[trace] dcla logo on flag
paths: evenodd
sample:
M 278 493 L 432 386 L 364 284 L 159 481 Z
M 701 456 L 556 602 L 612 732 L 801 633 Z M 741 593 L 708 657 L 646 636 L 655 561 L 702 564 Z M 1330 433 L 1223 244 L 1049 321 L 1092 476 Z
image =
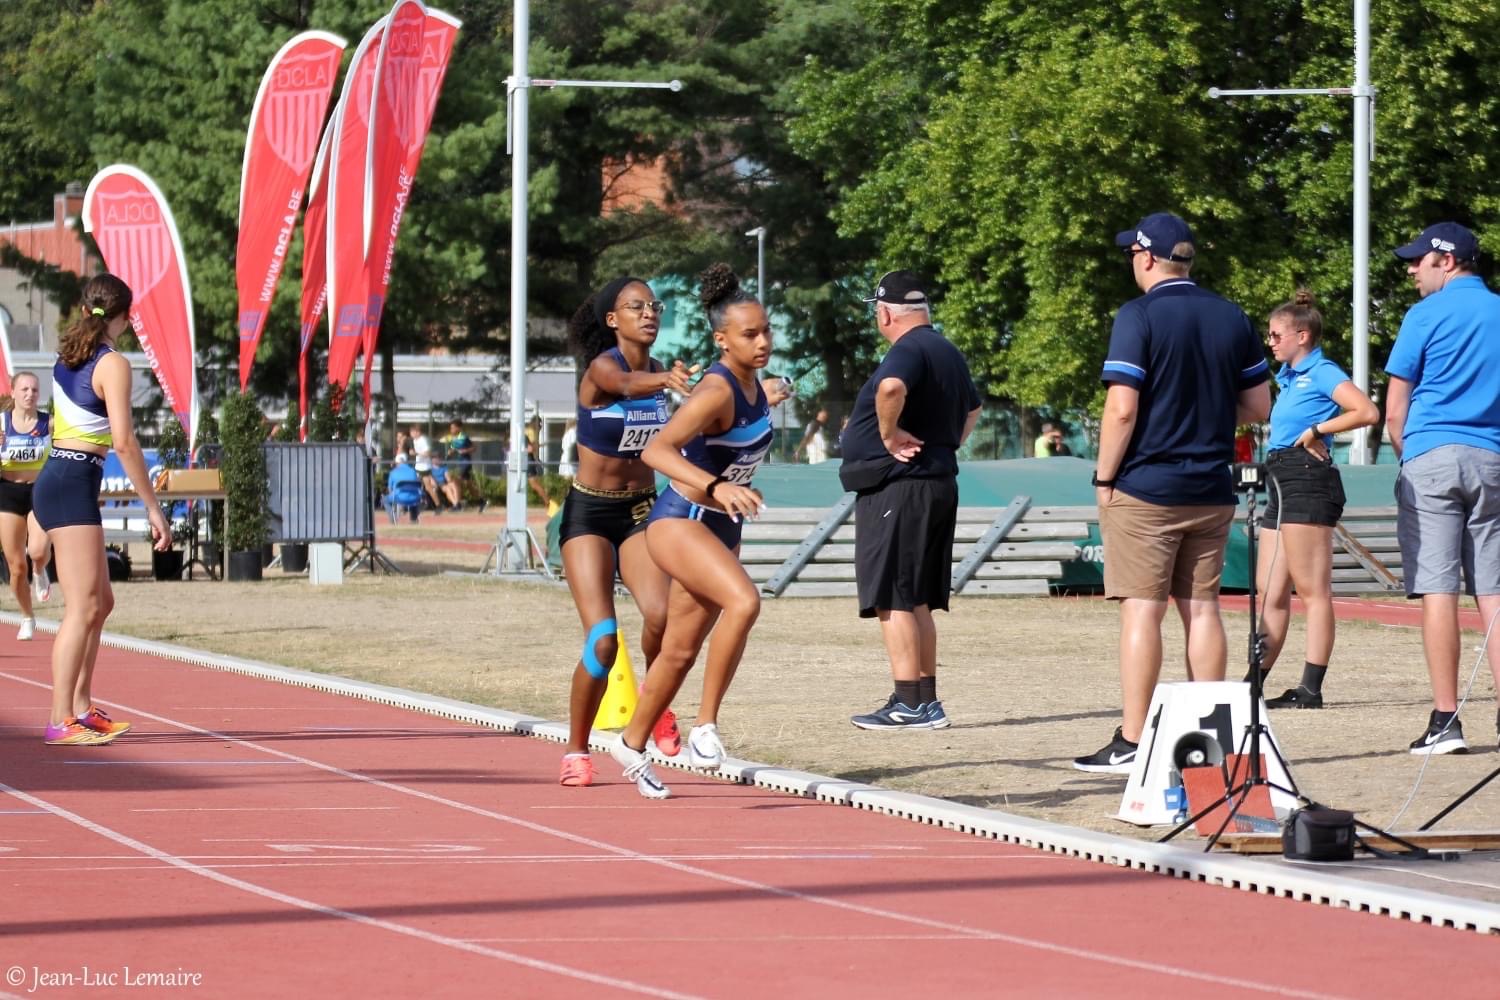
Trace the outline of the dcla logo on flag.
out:
M 391 24 L 387 31 L 385 60 L 382 72 L 382 90 L 398 141 L 403 150 L 410 149 L 416 133 L 417 100 L 420 96 L 419 81 L 425 32 L 425 16 L 420 5 L 411 5 L 402 11 L 400 21 Z
M 111 194 L 100 191 L 97 197 L 100 208 L 100 222 L 94 234 L 104 258 L 116 273 L 127 276 L 136 300 L 144 299 L 166 275 L 172 256 L 171 238 L 158 211 L 155 200 L 147 192 Z
M 320 129 L 314 120 L 320 124 L 323 118 L 331 85 L 328 58 L 315 52 L 286 57 L 278 67 L 275 76 L 275 86 L 263 111 L 264 135 L 279 159 L 295 172 L 304 172 L 315 154 Z

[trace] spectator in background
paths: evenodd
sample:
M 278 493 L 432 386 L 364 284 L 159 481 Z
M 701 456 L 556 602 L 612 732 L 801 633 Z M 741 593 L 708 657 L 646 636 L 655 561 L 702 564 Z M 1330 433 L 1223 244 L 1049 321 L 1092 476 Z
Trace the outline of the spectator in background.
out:
M 393 523 L 395 522 L 397 508 L 404 506 L 407 510 L 410 521 L 414 522 L 418 520 L 423 490 L 420 476 L 408 461 L 404 452 L 398 452 L 387 479 L 387 492 L 382 501 Z
M 817 464 L 825 461 L 829 458 L 826 431 L 829 415 L 826 409 L 820 408 L 813 419 L 807 424 L 802 438 L 793 453 L 794 459 L 805 450 L 809 464 Z
M 410 443 L 413 459 L 412 464 L 421 481 L 423 489 L 432 502 L 435 512 L 441 513 L 443 504 L 432 469 L 432 447 L 429 439 L 418 424 L 413 424 L 410 429 Z
M 459 484 L 450 477 L 446 461 L 441 453 L 435 453 L 432 458 L 432 476 L 440 497 L 452 511 L 459 511 L 463 509 L 462 498 Z
M 550 516 L 553 512 L 551 508 L 552 502 L 547 490 L 544 479 L 544 467 L 539 458 L 536 428 L 529 426 L 525 430 L 527 459 L 527 470 L 528 484 Z
M 473 457 L 477 449 L 472 440 L 467 434 L 462 419 L 454 418 L 449 425 L 449 432 L 446 443 L 450 482 L 455 483 L 460 500 L 464 502 L 477 502 L 479 512 L 483 514 L 488 502 L 481 493 L 473 475 Z
M 1064 440 L 1062 428 L 1050 422 L 1043 422 L 1041 430 L 1041 435 L 1034 440 L 1034 457 L 1041 458 L 1068 456 L 1072 454 Z
M 561 451 L 558 469 L 559 475 L 571 483 L 575 475 L 575 468 L 577 460 L 577 439 L 578 435 L 576 419 L 569 419 L 566 423 L 561 442 Z

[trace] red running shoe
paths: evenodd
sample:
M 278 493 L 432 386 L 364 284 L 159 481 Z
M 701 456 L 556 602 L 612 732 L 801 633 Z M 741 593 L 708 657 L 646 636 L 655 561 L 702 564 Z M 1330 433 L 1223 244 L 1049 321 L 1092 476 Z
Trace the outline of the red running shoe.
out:
M 681 735 L 678 726 L 676 717 L 671 709 L 667 708 L 659 718 L 653 730 L 652 737 L 658 749 L 664 756 L 675 757 L 680 753 L 682 745 Z

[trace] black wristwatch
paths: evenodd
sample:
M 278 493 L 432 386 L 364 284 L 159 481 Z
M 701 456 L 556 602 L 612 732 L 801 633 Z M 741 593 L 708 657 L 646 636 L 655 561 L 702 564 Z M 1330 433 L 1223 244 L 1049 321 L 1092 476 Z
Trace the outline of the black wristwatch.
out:
M 1097 470 L 1091 475 L 1091 484 L 1096 487 L 1109 488 L 1114 488 L 1116 483 L 1116 479 L 1100 480 L 1097 475 Z

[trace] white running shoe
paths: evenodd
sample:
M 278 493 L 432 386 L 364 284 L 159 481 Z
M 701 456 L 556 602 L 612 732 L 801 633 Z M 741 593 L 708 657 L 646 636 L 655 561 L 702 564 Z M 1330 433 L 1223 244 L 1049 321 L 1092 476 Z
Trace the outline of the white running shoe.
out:
M 27 641 L 32 640 L 35 629 L 35 619 L 32 617 L 24 617 L 22 621 L 16 637 L 20 641 Z
M 655 773 L 650 759 L 646 753 L 632 749 L 626 745 L 622 736 L 615 741 L 610 750 L 611 756 L 624 768 L 624 777 L 635 782 L 638 792 L 644 797 L 651 799 L 665 799 L 671 796 L 669 788 L 662 783 Z
M 39 568 L 34 567 L 32 583 L 34 597 L 38 602 L 46 603 L 50 597 L 51 582 L 46 567 L 44 566 Z
M 705 724 L 692 727 L 687 743 L 688 747 L 688 762 L 691 767 L 707 770 L 718 770 L 722 765 L 726 754 L 716 724 Z

